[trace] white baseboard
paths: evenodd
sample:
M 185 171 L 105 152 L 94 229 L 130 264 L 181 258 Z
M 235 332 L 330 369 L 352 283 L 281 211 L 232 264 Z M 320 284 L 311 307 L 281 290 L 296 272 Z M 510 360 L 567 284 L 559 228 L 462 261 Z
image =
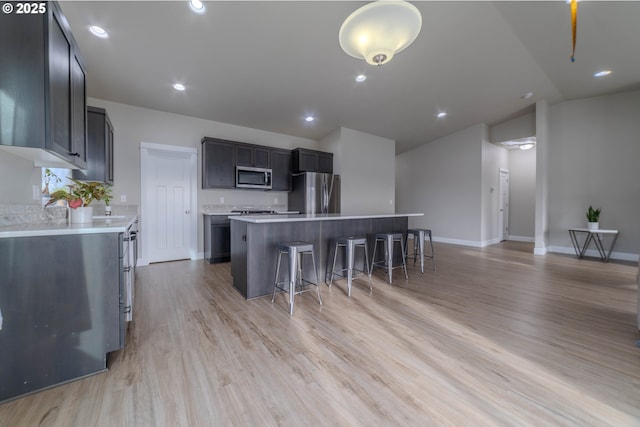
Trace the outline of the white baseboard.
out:
M 143 266 L 148 266 L 149 264 L 149 263 L 146 259 L 142 258 L 138 258 L 137 261 L 136 266 L 140 267 Z
M 634 253 L 612 252 L 609 259 L 621 260 L 626 261 L 632 261 L 639 262 L 639 255 Z M 548 246 L 549 252 L 568 254 L 575 256 L 575 251 L 573 247 Z M 599 252 L 595 249 L 587 249 L 585 256 L 600 258 Z
M 535 238 L 534 237 L 524 236 L 517 236 L 509 235 L 507 239 L 507 240 L 512 241 L 524 242 L 533 243 L 535 242 Z
M 546 255 L 548 251 L 546 247 L 534 247 L 534 254 L 537 255 Z

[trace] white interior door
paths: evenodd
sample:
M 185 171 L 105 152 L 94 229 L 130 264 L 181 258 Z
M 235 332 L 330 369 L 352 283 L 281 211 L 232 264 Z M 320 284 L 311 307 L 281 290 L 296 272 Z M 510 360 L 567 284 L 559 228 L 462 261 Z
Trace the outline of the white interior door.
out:
M 198 243 L 192 230 L 195 217 L 195 182 L 194 175 L 197 168 L 195 164 L 197 152 L 179 147 L 159 146 L 155 144 L 143 144 L 141 152 L 142 189 L 142 220 L 144 229 L 141 235 L 146 261 L 150 263 L 193 258 L 194 247 Z
M 507 240 L 509 235 L 509 171 L 505 169 L 500 169 L 499 194 L 499 218 L 498 220 L 501 240 Z

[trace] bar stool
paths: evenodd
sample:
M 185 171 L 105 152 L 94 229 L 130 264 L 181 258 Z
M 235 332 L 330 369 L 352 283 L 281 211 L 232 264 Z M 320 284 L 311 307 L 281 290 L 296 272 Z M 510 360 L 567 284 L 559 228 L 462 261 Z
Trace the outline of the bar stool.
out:
M 317 268 L 315 261 L 314 247 L 313 243 L 298 241 L 284 242 L 279 245 L 279 250 L 272 298 L 271 302 L 274 303 L 276 292 L 278 289 L 289 292 L 289 314 L 292 315 L 294 307 L 294 296 L 312 289 L 304 289 L 305 282 L 316 286 L 319 303 L 322 305 Z M 302 271 L 302 255 L 311 256 L 316 279 L 315 283 L 309 281 L 303 278 Z M 278 282 L 279 276 L 282 254 L 288 254 L 289 270 L 289 280 Z M 287 288 L 282 287 L 285 283 L 288 284 Z
M 414 259 L 414 266 L 419 255 L 420 259 L 420 263 L 421 273 L 424 274 L 424 258 L 431 258 L 434 272 L 436 270 L 433 246 L 432 239 L 432 233 L 430 229 L 409 229 L 406 233 L 413 235 L 413 254 L 411 257 L 408 253 L 407 247 L 408 245 L 408 238 L 405 244 L 405 249 L 406 257 Z M 431 251 L 431 255 L 424 255 L 424 241 L 427 234 L 429 238 Z
M 403 233 L 377 233 L 375 237 L 375 241 L 370 272 L 371 275 L 375 267 L 384 268 L 387 272 L 389 280 L 389 283 L 392 283 L 392 268 L 404 268 L 405 278 L 408 279 L 406 264 L 405 247 Z M 393 250 L 395 243 L 399 244 L 402 255 L 402 265 L 393 266 Z M 375 261 L 375 259 L 378 242 L 384 245 L 385 258 L 381 261 Z
M 347 270 L 347 280 L 348 296 L 351 298 L 352 282 L 355 277 L 353 275 L 354 271 L 363 273 L 368 277 L 370 294 L 373 289 L 369 272 L 370 266 L 369 268 L 367 241 L 366 237 L 344 237 L 337 239 L 334 253 L 334 257 L 329 287 L 332 286 L 333 279 L 336 273 L 340 273 L 341 277 L 345 277 L 343 273 Z M 341 246 L 345 248 L 347 261 L 347 267 L 336 271 L 335 269 L 338 250 Z M 355 253 L 356 248 L 363 248 L 364 252 L 363 270 L 354 269 Z

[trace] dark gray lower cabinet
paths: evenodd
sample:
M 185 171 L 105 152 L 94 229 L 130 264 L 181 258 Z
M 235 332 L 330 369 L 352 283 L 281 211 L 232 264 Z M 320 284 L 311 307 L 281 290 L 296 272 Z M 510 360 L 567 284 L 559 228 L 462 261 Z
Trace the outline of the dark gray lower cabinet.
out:
M 0 308 L 3 318 L 3 327 L 0 331 L 0 402 L 28 393 L 103 371 L 107 368 L 107 353 L 120 348 L 120 272 L 121 234 L 116 233 L 34 237 L 0 238 Z
M 231 258 L 231 250 L 230 221 L 227 215 L 205 215 L 203 220 L 205 233 L 204 238 L 205 259 L 210 263 L 214 263 L 229 262 Z

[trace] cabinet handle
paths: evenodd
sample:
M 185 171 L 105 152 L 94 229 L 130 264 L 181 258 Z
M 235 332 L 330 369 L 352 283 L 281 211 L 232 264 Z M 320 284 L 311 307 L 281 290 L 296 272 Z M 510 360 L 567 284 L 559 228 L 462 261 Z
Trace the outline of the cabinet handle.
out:
M 80 154 L 76 152 L 69 152 L 69 156 L 70 155 L 74 157 L 80 157 Z

